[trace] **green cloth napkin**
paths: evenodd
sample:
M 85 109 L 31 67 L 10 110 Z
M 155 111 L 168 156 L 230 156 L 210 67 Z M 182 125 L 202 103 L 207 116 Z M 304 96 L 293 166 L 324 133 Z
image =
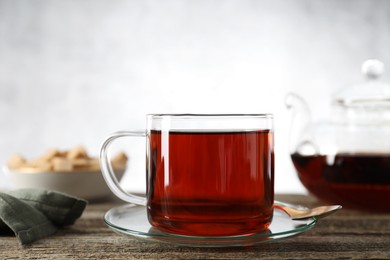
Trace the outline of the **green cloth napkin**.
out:
M 87 205 L 87 201 L 63 193 L 38 189 L 19 189 L 21 190 L 10 191 L 6 193 L 0 193 L 0 235 L 7 234 L 11 229 L 18 239 L 20 244 L 27 244 L 48 236 L 56 232 L 61 227 L 73 224 L 81 215 Z

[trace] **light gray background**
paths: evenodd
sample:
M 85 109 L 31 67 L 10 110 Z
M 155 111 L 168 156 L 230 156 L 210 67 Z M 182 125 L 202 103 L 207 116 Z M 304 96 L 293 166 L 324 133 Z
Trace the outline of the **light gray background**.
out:
M 275 114 L 276 140 L 276 192 L 304 192 L 298 181 L 288 155 L 288 136 L 290 125 L 290 116 L 284 105 L 284 97 L 290 91 L 298 93 L 307 99 L 316 117 L 327 116 L 331 93 L 338 89 L 361 81 L 360 63 L 367 58 L 378 58 L 390 66 L 390 1 L 361 0 L 357 1 L 283 0 L 228 0 L 222 1 L 196 0 L 143 1 L 127 0 L 0 0 L 0 161 L 5 162 L 12 153 L 21 153 L 30 159 L 51 147 L 69 148 L 81 144 L 85 145 L 93 156 L 98 154 L 102 140 L 111 132 L 122 129 L 143 128 L 145 124 L 144 115 L 148 113 L 260 113 L 267 112 Z M 133 182 L 127 177 L 124 184 L 131 189 L 144 189 L 142 172 Z M 131 171 L 140 171 L 144 165 L 144 155 L 132 155 Z

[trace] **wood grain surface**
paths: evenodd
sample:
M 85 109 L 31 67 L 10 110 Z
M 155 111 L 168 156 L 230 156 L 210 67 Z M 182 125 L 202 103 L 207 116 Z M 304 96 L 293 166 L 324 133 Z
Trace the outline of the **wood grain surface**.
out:
M 107 210 L 122 203 L 117 201 L 89 204 L 83 215 L 74 225 L 59 231 L 54 235 L 26 246 L 20 246 L 14 236 L 0 236 L 0 259 L 180 259 L 298 259 L 390 259 L 390 214 L 376 214 L 365 212 L 361 212 L 344 209 L 324 219 L 320 219 L 316 226 L 311 230 L 298 236 L 274 243 L 261 244 L 256 246 L 229 248 L 194 248 L 141 241 L 115 233 L 103 224 L 103 216 Z M 287 202 L 300 204 L 311 207 L 320 204 L 315 199 L 302 195 L 278 195 L 277 199 Z

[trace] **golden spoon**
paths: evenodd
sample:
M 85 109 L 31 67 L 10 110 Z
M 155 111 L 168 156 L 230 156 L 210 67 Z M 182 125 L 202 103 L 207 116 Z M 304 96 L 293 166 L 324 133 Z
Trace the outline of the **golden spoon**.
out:
M 311 218 L 311 217 L 322 218 L 331 214 L 342 208 L 342 205 L 321 206 L 310 209 L 303 207 L 277 201 L 274 202 L 274 207 L 279 209 L 283 211 L 288 214 L 291 218 L 295 220 Z

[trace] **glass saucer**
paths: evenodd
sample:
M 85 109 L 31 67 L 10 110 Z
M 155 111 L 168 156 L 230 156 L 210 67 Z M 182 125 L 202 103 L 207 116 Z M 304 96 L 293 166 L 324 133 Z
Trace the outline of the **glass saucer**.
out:
M 105 214 L 104 219 L 106 225 L 118 233 L 130 236 L 142 240 L 157 242 L 171 243 L 177 245 L 196 247 L 220 247 L 247 246 L 270 242 L 275 242 L 290 237 L 298 235 L 314 227 L 317 221 L 316 217 L 305 220 L 293 220 L 284 212 L 278 209 L 274 209 L 274 215 L 273 220 L 269 228 L 264 232 L 247 235 L 231 236 L 206 237 L 196 236 L 187 236 L 168 233 L 160 231 L 150 225 L 147 218 L 146 207 L 132 204 L 127 204 L 121 206 L 115 207 L 111 209 Z

